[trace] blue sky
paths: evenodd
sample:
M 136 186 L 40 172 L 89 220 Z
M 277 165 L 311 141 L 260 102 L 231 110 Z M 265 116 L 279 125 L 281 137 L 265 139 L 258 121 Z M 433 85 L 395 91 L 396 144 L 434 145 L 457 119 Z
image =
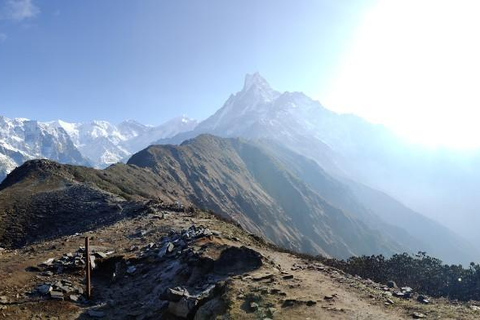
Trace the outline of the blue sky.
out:
M 480 43 L 477 39 L 480 28 L 480 0 L 441 1 L 435 0 L 301 0 L 129 0 L 88 0 L 76 1 L 54 0 L 0 0 L 0 114 L 10 117 L 23 117 L 41 120 L 61 119 L 74 122 L 101 119 L 117 123 L 127 118 L 155 125 L 182 114 L 202 120 L 220 108 L 229 95 L 241 89 L 245 74 L 258 71 L 279 91 L 302 91 L 328 108 L 341 113 L 354 113 L 372 122 L 384 124 L 411 141 L 433 147 L 444 146 L 463 149 L 480 148 L 480 94 Z
M 125 119 L 134 119 L 144 123 L 159 124 L 175 116 L 183 114 L 199 119 L 206 118 L 220 107 L 230 94 L 240 90 L 246 73 L 258 71 L 278 90 L 302 91 L 320 100 L 330 89 L 331 83 L 352 43 L 354 32 L 362 20 L 363 14 L 373 6 L 371 1 L 306 0 L 298 1 L 258 0 L 227 1 L 223 0 L 159 1 L 86 0 L 80 1 L 48 0 L 0 0 L 0 114 L 10 117 L 23 117 L 41 120 L 63 119 L 69 121 L 85 121 L 101 119 L 119 122 Z

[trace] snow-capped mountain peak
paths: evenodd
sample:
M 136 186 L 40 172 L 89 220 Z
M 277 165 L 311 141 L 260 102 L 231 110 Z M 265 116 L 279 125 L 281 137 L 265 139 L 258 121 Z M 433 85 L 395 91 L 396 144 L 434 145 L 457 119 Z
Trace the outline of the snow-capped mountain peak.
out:
M 269 84 L 266 80 L 266 79 L 261 76 L 258 72 L 256 72 L 252 74 L 247 74 L 245 77 L 243 91 L 248 91 L 250 88 L 255 87 L 270 90 L 272 90 Z
M 74 123 L 58 120 L 47 122 L 42 122 L 22 118 L 10 119 L 0 115 L 0 180 L 17 165 L 21 165 L 26 160 L 37 158 L 46 158 L 64 163 L 90 165 L 101 168 L 128 158 L 132 153 L 137 152 L 149 145 L 154 141 L 171 137 L 179 133 L 193 130 L 198 122 L 183 115 L 158 126 L 143 125 L 133 120 L 128 120 L 116 125 L 106 121 L 97 120 L 83 123 Z

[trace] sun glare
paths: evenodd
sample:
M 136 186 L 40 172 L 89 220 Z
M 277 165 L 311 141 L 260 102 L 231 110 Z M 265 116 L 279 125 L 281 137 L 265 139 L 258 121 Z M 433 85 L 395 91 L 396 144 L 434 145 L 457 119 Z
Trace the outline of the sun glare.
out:
M 480 29 L 480 1 L 408 1 L 381 1 L 367 13 L 343 64 L 334 80 L 329 94 L 324 101 L 326 105 L 340 112 L 353 112 L 374 122 L 383 123 L 410 140 L 434 146 L 446 146 L 456 148 L 480 148 L 480 127 L 478 123 L 480 118 L 480 44 L 478 33 Z

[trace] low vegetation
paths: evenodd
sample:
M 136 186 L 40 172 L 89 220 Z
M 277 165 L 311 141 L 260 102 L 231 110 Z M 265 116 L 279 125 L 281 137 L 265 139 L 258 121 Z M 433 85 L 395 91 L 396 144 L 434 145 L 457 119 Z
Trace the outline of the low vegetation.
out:
M 439 259 L 429 256 L 424 252 L 419 252 L 417 255 L 411 255 L 406 253 L 393 255 L 391 258 L 387 258 L 382 255 L 352 257 L 346 260 L 318 258 L 324 263 L 342 270 L 350 274 L 368 278 L 381 283 L 386 283 L 393 280 L 398 286 L 407 286 L 412 287 L 415 291 L 435 297 L 444 297 L 463 301 L 476 300 L 480 300 L 480 265 L 472 262 L 467 269 L 461 265 L 446 265 Z

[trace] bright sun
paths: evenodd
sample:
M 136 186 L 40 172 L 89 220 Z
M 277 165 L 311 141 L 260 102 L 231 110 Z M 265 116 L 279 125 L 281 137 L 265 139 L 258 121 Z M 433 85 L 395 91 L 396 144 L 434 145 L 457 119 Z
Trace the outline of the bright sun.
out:
M 434 0 L 403 0 L 401 1 L 381 1 L 365 15 L 364 21 L 358 30 L 350 51 L 346 55 L 343 65 L 333 83 L 329 94 L 324 101 L 327 106 L 341 112 L 353 112 L 375 122 L 383 123 L 410 140 L 435 146 L 441 145 L 456 148 L 480 148 L 480 1 L 476 0 L 467 1 L 463 0 L 452 1 Z

